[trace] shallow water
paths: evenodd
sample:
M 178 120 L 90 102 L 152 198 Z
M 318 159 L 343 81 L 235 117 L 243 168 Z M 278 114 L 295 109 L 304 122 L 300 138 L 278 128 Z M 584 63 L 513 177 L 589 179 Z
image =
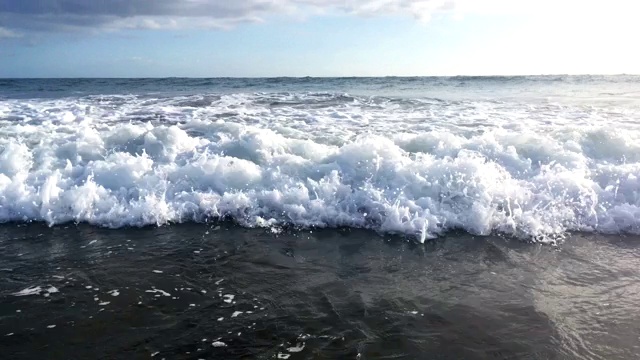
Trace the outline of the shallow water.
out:
M 558 247 L 528 243 L 497 237 L 477 237 L 457 232 L 423 244 L 355 229 L 273 232 L 268 229 L 246 229 L 223 223 L 110 230 L 86 225 L 49 227 L 39 224 L 8 224 L 0 227 L 0 334 L 0 354 L 9 359 L 57 359 L 80 358 L 115 359 L 283 358 L 298 359 L 382 359 L 386 358 L 469 359 L 637 359 L 640 355 L 640 315 L 637 311 L 640 274 L 640 245 L 638 237 L 574 234 Z
M 0 80 L 0 224 L 0 355 L 12 359 L 198 359 L 203 358 L 256 359 L 635 359 L 640 358 L 640 316 L 637 311 L 640 239 L 640 76 L 536 76 L 532 77 L 193 79 L 66 79 Z

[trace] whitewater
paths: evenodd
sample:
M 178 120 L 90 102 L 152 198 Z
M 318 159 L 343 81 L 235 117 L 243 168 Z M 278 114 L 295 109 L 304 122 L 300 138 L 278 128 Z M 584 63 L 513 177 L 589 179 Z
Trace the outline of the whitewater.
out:
M 0 80 L 0 222 L 45 222 L 52 225 L 76 222 L 114 228 L 229 219 L 245 227 L 291 228 L 365 228 L 422 241 L 460 230 L 477 235 L 500 234 L 529 241 L 556 242 L 570 232 L 621 233 L 640 234 L 640 78 L 631 76 L 595 77 L 295 79 Z

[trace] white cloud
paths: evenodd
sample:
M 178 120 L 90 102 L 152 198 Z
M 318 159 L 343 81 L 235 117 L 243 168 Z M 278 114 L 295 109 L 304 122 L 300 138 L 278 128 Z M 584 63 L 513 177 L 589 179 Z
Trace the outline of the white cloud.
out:
M 250 23 L 263 21 L 272 15 L 303 16 L 320 13 L 338 13 L 362 16 L 376 16 L 394 14 L 408 15 L 425 22 L 435 12 L 453 8 L 455 0 L 265 0 L 105 0 L 99 1 L 87 0 L 80 2 L 76 0 L 0 0 L 0 23 L 4 24 L 6 33 L 12 33 L 12 29 L 43 31 L 65 31 L 90 28 L 97 29 L 141 28 L 148 29 L 203 28 L 230 28 L 243 23 Z
M 428 20 L 434 12 L 452 10 L 455 6 L 455 0 L 289 0 L 293 5 L 310 7 L 319 10 L 329 10 L 340 11 L 355 15 L 366 16 L 376 16 L 394 14 L 403 14 L 410 15 L 421 20 Z
M 344 14 L 367 17 L 393 15 L 409 16 L 423 22 L 429 21 L 433 14 L 445 13 L 460 17 L 466 14 L 491 14 L 508 15 L 523 14 L 545 18 L 593 19 L 635 16 L 640 8 L 637 2 L 628 0 L 469 0 L 99 0 L 0 0 L 0 38 L 15 37 L 25 31 L 39 31 L 48 32 L 81 30 L 156 29 L 205 28 L 229 29 L 244 23 L 267 21 L 273 15 L 282 15 L 299 18 L 320 14 Z
M 3 27 L 0 27 L 0 39 L 18 38 L 22 36 L 22 35 L 16 32 Z

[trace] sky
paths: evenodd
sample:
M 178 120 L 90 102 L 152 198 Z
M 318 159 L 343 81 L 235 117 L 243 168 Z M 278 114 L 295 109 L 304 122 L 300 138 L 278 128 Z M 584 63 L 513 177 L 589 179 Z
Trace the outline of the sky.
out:
M 640 74 L 640 49 L 637 45 L 640 23 L 635 17 L 640 9 L 640 2 L 628 0 L 259 0 L 0 0 L 0 77 L 259 77 L 282 76 L 427 76 L 450 75 L 625 74 Z

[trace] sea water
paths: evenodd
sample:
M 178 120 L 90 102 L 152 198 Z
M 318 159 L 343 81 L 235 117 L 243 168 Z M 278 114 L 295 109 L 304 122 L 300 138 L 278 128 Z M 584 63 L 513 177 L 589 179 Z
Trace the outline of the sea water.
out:
M 310 359 L 640 359 L 640 317 L 637 310 L 640 278 L 640 76 L 595 76 L 396 78 L 159 79 L 58 79 L 0 80 L 0 299 L 0 354 L 10 359 Z
M 376 78 L 170 79 L 60 79 L 0 80 L 0 222 L 86 223 L 113 228 L 228 219 L 247 227 L 292 228 L 366 228 L 385 234 L 397 234 L 423 242 L 457 229 L 476 235 L 502 234 L 526 240 L 555 242 L 571 231 L 640 234 L 640 76 L 595 76 Z

